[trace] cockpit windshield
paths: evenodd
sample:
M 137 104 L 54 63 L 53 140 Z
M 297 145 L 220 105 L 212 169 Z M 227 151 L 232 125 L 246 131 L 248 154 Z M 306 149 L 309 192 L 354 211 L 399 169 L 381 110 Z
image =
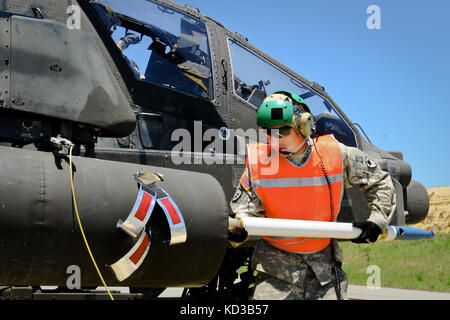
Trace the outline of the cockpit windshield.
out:
M 213 98 L 213 88 L 210 53 L 206 28 L 205 24 L 201 21 L 165 6 L 148 0 L 125 1 L 121 0 L 95 0 L 90 2 L 111 34 L 112 37 L 137 79 L 154 83 L 176 90 L 209 99 Z
M 261 104 L 265 97 L 277 91 L 290 91 L 299 95 L 307 104 L 314 116 L 316 122 L 317 134 L 322 135 L 332 133 L 341 142 L 350 146 L 356 146 L 356 142 L 355 135 L 352 130 L 327 100 L 304 85 L 300 81 L 281 70 L 265 59 L 231 39 L 228 39 L 228 43 L 232 65 L 234 81 L 234 94 L 248 103 L 258 108 Z

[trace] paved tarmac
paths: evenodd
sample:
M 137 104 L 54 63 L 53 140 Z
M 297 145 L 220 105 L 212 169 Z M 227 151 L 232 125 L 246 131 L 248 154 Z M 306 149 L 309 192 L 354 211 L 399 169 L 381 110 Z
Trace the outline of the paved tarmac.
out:
M 384 287 L 371 289 L 365 286 L 355 285 L 350 285 L 347 292 L 350 299 L 375 300 L 450 300 L 450 293 L 442 292 L 419 290 L 413 290 L 394 288 L 386 288 Z
M 393 288 L 383 288 L 385 287 L 371 289 L 365 286 L 355 285 L 349 285 L 348 292 L 349 299 L 356 300 L 450 300 L 450 293 L 419 290 L 412 290 Z M 168 288 L 158 297 L 163 298 L 176 298 L 181 296 L 183 288 Z

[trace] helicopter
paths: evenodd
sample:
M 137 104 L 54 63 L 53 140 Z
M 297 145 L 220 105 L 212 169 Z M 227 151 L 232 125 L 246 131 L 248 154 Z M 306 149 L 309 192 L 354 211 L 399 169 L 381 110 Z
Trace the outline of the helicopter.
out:
M 296 92 L 308 105 L 316 122 L 315 136 L 333 134 L 340 143 L 363 150 L 391 175 L 396 190 L 397 206 L 391 225 L 414 224 L 427 218 L 429 203 L 428 194 L 421 183 L 412 179 L 412 170 L 400 151 L 386 151 L 372 144 L 359 124 L 352 122 L 319 84 L 308 80 L 253 45 L 243 36 L 230 30 L 193 7 L 166 0 L 60 0 L 1 0 L 0 5 L 0 227 L 0 290 L 10 293 L 25 286 L 27 297 L 45 297 L 46 293 L 38 288 L 42 285 L 58 286 L 61 294 L 67 292 L 68 266 L 77 266 L 82 270 L 78 292 L 81 297 L 91 288 L 102 285 L 85 250 L 76 217 L 75 188 L 81 218 L 105 279 L 109 285 L 130 287 L 130 297 L 155 297 L 166 287 L 196 288 L 188 293 L 190 297 L 232 297 L 238 288 L 245 300 L 244 282 L 235 286 L 236 269 L 247 262 L 253 248 L 229 248 L 227 237 L 229 205 L 245 165 L 245 145 L 257 138 L 256 113 L 265 97 L 279 90 Z M 369 212 L 363 194 L 357 186 L 345 191 L 338 222 L 367 219 Z M 139 256 L 131 271 L 120 281 L 114 265 L 131 249 Z

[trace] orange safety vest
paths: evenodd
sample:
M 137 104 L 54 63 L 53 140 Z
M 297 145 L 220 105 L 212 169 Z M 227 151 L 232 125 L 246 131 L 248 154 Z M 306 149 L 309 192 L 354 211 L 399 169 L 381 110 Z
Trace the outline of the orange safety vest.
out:
M 335 221 L 340 208 L 341 197 L 343 190 L 343 166 L 341 153 L 338 144 L 333 135 L 325 135 L 314 139 L 315 145 L 307 161 L 300 167 L 293 164 L 272 150 L 272 155 L 270 145 L 258 143 L 248 145 L 248 154 L 247 163 L 250 175 L 250 179 L 256 193 L 264 205 L 267 218 L 325 221 Z M 320 239 L 302 238 L 274 238 L 263 236 L 262 238 L 275 247 L 286 251 L 300 253 L 312 253 L 320 251 L 328 246 L 331 239 L 327 238 Z M 322 168 L 321 159 L 330 181 L 332 197 L 332 205 L 334 209 L 333 218 L 331 208 L 329 187 Z

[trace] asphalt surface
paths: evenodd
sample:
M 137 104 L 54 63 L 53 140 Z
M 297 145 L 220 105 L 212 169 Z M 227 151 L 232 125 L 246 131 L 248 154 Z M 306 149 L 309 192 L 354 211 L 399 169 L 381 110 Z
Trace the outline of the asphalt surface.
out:
M 348 297 L 351 299 L 374 300 L 450 300 L 450 293 L 442 292 L 419 290 L 413 290 L 394 288 L 374 288 L 370 289 L 365 286 L 353 285 L 349 285 L 348 292 Z
M 349 285 L 348 292 L 347 292 L 349 299 L 356 300 L 450 300 L 450 293 L 419 290 L 412 290 L 393 288 L 373 288 L 371 289 L 365 286 L 353 285 Z M 158 298 L 176 298 L 181 296 L 183 288 L 167 288 Z

